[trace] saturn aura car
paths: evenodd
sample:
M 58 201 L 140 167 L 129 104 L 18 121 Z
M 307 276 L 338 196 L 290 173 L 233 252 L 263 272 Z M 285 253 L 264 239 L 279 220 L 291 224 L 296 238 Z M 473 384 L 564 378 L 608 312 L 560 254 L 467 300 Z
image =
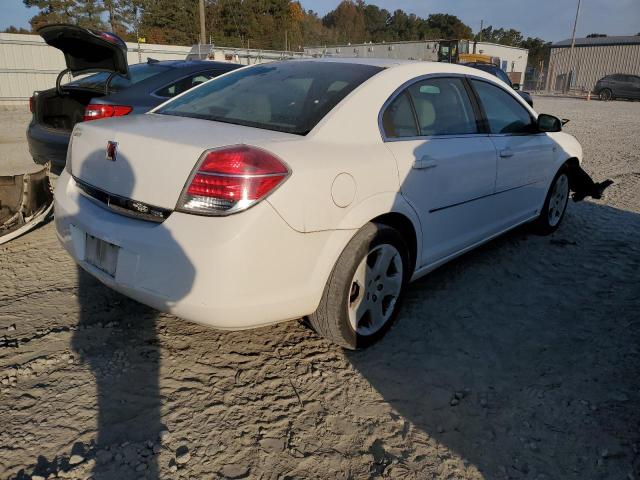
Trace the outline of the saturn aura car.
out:
M 531 221 L 541 233 L 553 233 L 563 219 L 572 182 L 572 167 L 581 161 L 582 148 L 555 117 L 534 112 L 518 94 L 488 73 L 466 67 L 440 63 L 368 59 L 314 59 L 270 63 L 242 68 L 215 78 L 164 103 L 147 114 L 76 124 L 67 155 L 66 169 L 58 180 L 55 196 L 55 218 L 59 240 L 76 262 L 106 285 L 138 301 L 183 318 L 222 329 L 244 329 L 305 317 L 317 332 L 345 348 L 361 348 L 380 338 L 395 319 L 406 285 L 444 263 L 517 226 Z

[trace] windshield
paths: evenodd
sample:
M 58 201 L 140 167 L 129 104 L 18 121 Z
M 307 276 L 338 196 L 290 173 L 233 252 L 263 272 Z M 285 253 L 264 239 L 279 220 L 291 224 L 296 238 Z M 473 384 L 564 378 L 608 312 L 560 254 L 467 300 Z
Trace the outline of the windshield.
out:
M 170 68 L 156 63 L 142 63 L 129 66 L 130 79 L 118 74 L 114 75 L 110 83 L 109 88 L 109 92 L 119 92 L 139 82 L 152 77 L 166 71 Z M 67 86 L 91 89 L 104 91 L 106 81 L 113 72 L 99 72 L 70 82 Z
M 354 89 L 382 69 L 374 66 L 333 62 L 301 61 L 264 64 L 241 69 L 213 80 L 169 102 L 154 113 L 190 117 L 305 135 L 333 108 Z

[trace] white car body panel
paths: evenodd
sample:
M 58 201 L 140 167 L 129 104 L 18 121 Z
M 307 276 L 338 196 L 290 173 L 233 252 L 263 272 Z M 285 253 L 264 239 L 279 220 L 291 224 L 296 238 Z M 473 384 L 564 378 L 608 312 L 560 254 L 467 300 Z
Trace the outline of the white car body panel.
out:
M 417 249 L 414 279 L 456 256 L 538 215 L 554 174 L 567 159 L 583 157 L 579 143 L 565 132 L 521 137 L 483 134 L 455 137 L 384 141 L 378 121 L 383 104 L 407 81 L 426 75 L 468 75 L 501 85 L 495 77 L 479 70 L 441 63 L 384 61 L 371 59 L 343 59 L 343 63 L 365 63 L 388 67 L 355 89 L 304 136 L 204 120 L 151 113 L 77 125 L 69 151 L 70 170 L 75 177 L 111 193 L 172 210 L 199 158 L 205 150 L 226 145 L 245 144 L 260 147 L 282 159 L 292 171 L 290 177 L 263 201 L 245 211 L 224 217 L 210 217 L 174 212 L 161 224 L 125 217 L 95 204 L 83 195 L 71 175 L 65 171 L 57 183 L 55 207 L 58 236 L 66 249 L 82 267 L 111 287 L 150 306 L 190 320 L 225 329 L 248 328 L 309 315 L 316 310 L 328 278 L 341 252 L 362 225 L 384 214 L 395 213 L 407 218 L 415 230 Z M 86 233 L 120 247 L 115 278 L 86 263 L 84 245 Z M 119 142 L 117 162 L 104 160 L 107 141 Z M 436 168 L 415 169 L 412 165 L 424 155 L 434 158 Z M 514 157 L 501 158 L 497 152 L 506 148 L 514 149 Z M 510 92 L 514 99 L 536 115 L 520 97 Z

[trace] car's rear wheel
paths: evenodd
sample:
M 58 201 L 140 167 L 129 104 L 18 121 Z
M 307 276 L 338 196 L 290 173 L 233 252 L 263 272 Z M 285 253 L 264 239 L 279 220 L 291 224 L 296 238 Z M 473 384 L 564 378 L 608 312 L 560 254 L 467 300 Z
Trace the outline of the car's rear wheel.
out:
M 612 92 L 610 89 L 606 88 L 601 90 L 599 96 L 600 100 L 607 101 L 608 101 L 612 99 Z
M 409 257 L 406 245 L 401 236 L 395 229 L 382 224 L 368 223 L 354 236 L 338 259 L 327 283 L 318 310 L 308 318 L 312 326 L 320 335 L 345 348 L 354 349 L 366 347 L 383 336 L 396 318 L 405 284 L 409 274 Z
M 569 179 L 566 167 L 559 170 L 551 184 L 541 212 L 535 223 L 536 231 L 543 235 L 547 235 L 555 231 L 559 226 L 564 216 L 568 202 L 569 194 Z

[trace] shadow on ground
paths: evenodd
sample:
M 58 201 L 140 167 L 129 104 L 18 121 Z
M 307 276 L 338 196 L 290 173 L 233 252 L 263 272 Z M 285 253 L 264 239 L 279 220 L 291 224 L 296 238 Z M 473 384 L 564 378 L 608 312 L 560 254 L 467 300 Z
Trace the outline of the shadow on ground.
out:
M 479 470 L 484 478 L 633 478 L 640 473 L 640 316 L 640 215 L 597 204 L 583 204 L 569 208 L 569 215 L 562 227 L 552 237 L 534 237 L 523 227 L 435 271 L 409 287 L 399 322 L 383 340 L 369 350 L 347 353 L 350 362 L 400 415 Z

